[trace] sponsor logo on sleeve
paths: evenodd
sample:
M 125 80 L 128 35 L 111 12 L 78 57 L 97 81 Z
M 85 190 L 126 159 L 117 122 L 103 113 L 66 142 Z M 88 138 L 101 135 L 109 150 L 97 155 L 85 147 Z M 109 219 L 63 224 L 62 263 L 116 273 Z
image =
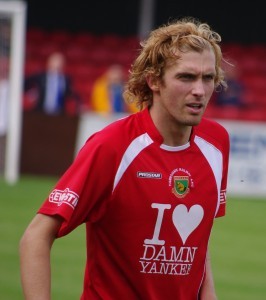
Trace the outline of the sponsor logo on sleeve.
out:
M 49 198 L 49 202 L 51 202 L 56 204 L 59 206 L 61 206 L 63 204 L 69 205 L 70 207 L 74 209 L 76 206 L 78 202 L 79 197 L 76 193 L 72 191 L 68 188 L 64 189 L 66 190 L 61 190 L 55 189 L 50 193 Z

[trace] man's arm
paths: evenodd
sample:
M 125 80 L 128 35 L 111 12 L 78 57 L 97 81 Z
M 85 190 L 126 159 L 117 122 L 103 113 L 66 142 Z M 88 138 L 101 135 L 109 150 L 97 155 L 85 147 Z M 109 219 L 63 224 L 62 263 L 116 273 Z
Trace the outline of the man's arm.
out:
M 212 273 L 210 258 L 209 253 L 207 253 L 206 264 L 206 272 L 205 276 L 200 292 L 200 300 L 216 300 L 218 299 L 216 295 L 215 289 L 213 276 Z
M 37 214 L 29 225 L 21 239 L 20 244 L 20 256 L 21 278 L 24 295 L 26 300 L 46 300 L 50 299 L 51 289 L 50 253 L 52 245 L 56 237 L 56 234 L 61 224 L 62 219 L 58 217 L 52 217 L 40 214 Z

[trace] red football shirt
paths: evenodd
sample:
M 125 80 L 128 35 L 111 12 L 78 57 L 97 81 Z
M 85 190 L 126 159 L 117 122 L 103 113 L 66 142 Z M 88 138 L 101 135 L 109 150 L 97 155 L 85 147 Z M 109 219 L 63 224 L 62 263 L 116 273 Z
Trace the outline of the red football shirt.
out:
M 58 237 L 65 235 L 82 223 L 86 222 L 87 234 L 87 261 L 82 299 L 94 299 L 115 300 L 119 299 L 136 300 L 144 299 L 155 300 L 196 300 L 204 277 L 207 247 L 214 218 L 225 214 L 227 174 L 228 170 L 229 138 L 225 129 L 216 122 L 204 119 L 199 126 L 194 127 L 189 143 L 180 147 L 170 147 L 162 144 L 162 138 L 153 123 L 148 108 L 141 112 L 117 121 L 89 138 L 72 165 L 62 177 L 39 211 L 39 213 L 62 216 L 65 220 L 58 233 Z

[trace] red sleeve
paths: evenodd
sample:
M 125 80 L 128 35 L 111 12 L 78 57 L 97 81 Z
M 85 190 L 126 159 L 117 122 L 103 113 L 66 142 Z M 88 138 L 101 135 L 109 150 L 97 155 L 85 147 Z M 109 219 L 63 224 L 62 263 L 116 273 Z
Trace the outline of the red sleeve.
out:
M 107 147 L 100 143 L 98 138 L 90 138 L 78 155 L 74 162 L 58 182 L 53 190 L 40 208 L 38 212 L 43 214 L 52 215 L 60 215 L 64 220 L 57 236 L 60 237 L 67 234 L 79 225 L 87 221 L 93 222 L 100 218 L 104 212 L 106 204 L 111 195 L 113 186 L 115 163 L 114 151 L 111 151 L 111 147 Z

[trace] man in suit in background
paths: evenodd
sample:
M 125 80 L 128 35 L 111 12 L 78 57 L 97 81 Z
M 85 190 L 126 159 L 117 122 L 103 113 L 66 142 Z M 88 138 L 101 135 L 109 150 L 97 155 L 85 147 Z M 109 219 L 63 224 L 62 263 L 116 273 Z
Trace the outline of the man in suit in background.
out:
M 71 101 L 75 103 L 74 107 L 75 108 L 71 107 L 72 113 L 76 114 L 79 110 L 79 98 L 77 94 L 72 90 L 70 77 L 64 72 L 65 63 L 65 59 L 64 54 L 57 52 L 51 54 L 48 58 L 47 63 L 47 67 L 45 71 L 35 74 L 31 75 L 26 78 L 24 90 L 25 90 L 25 98 L 27 102 L 26 107 L 24 104 L 27 110 L 40 111 L 50 115 L 54 115 L 63 114 L 67 112 L 67 102 Z

